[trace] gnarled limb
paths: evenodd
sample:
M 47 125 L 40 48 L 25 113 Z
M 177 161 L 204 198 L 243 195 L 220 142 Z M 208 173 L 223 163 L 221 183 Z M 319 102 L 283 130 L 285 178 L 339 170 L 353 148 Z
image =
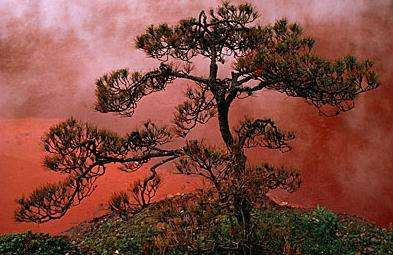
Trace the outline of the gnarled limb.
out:
M 66 180 L 57 184 L 49 184 L 36 190 L 27 198 L 21 198 L 18 202 L 20 206 L 15 216 L 18 221 L 25 221 L 44 222 L 62 217 L 72 206 L 76 206 L 94 190 L 94 183 L 96 179 L 104 174 L 108 164 L 120 164 L 129 171 L 134 171 L 150 160 L 162 158 L 164 162 L 177 158 L 181 152 L 180 150 L 170 150 L 159 147 L 171 141 L 171 134 L 165 128 L 161 128 L 150 122 L 146 123 L 141 130 L 135 131 L 124 137 L 96 128 L 84 123 L 80 123 L 74 119 L 69 119 L 51 129 L 43 139 L 45 149 L 48 153 L 45 159 L 45 164 L 50 170 L 68 175 Z M 155 193 L 153 186 L 157 188 L 155 168 L 159 165 L 152 167 L 153 174 L 151 178 L 144 181 L 141 189 L 148 199 L 147 204 Z
M 317 56 L 312 51 L 314 40 L 304 36 L 301 27 L 296 24 L 290 24 L 285 20 L 280 20 L 273 25 L 262 30 L 269 36 L 263 37 L 264 41 L 258 45 L 257 50 L 251 51 L 237 60 L 236 67 L 238 77 L 243 77 L 232 88 L 228 96 L 229 101 L 241 93 L 250 94 L 265 88 L 278 91 L 294 97 L 300 97 L 318 108 L 320 112 L 329 115 L 326 111 L 326 107 L 334 108 L 333 115 L 352 109 L 354 105 L 353 101 L 358 94 L 374 89 L 379 85 L 376 74 L 372 69 L 372 63 L 368 60 L 359 63 L 354 56 L 348 56 L 336 61 L 327 60 Z M 246 86 L 244 81 L 256 80 L 258 85 Z
M 127 152 L 123 147 L 123 139 L 114 133 L 104 130 L 100 130 L 85 123 L 81 123 L 71 118 L 51 128 L 47 134 L 42 139 L 45 151 L 48 153 L 44 160 L 44 165 L 49 169 L 53 171 L 74 176 L 78 176 L 95 164 L 106 163 L 102 161 L 104 157 L 120 157 L 125 156 Z
M 208 15 L 203 11 L 200 13 L 198 18 L 190 18 L 182 20 L 175 26 L 170 26 L 167 24 L 161 24 L 157 26 L 149 26 L 145 33 L 137 37 L 136 43 L 136 47 L 143 50 L 150 56 L 165 62 L 172 58 L 188 62 L 197 55 L 201 55 L 209 58 L 214 57 L 220 62 L 224 62 L 224 58 L 233 54 L 239 55 L 241 51 L 249 49 L 248 44 L 244 40 L 244 35 L 248 30 L 248 25 L 254 21 L 259 15 L 250 4 L 243 4 L 236 6 L 225 3 L 217 11 L 211 10 Z
M 162 63 L 158 69 L 143 74 L 139 72 L 129 73 L 127 69 L 121 69 L 110 74 L 107 74 L 96 81 L 96 95 L 97 99 L 96 106 L 96 110 L 105 113 L 110 112 L 114 112 L 120 115 L 130 117 L 133 115 L 139 101 L 144 97 L 154 92 L 165 90 L 167 84 L 172 83 L 176 78 L 185 79 L 202 84 L 207 84 L 208 82 L 205 78 L 196 76 L 190 74 L 191 70 L 179 70 L 169 65 Z
M 92 193 L 95 188 L 94 183 L 98 177 L 105 173 L 105 167 L 103 166 L 93 165 L 86 170 L 82 174 L 75 178 L 70 176 L 67 179 L 56 184 L 48 184 L 37 189 L 27 198 L 23 197 L 18 200 L 19 208 L 15 213 L 15 220 L 22 222 L 32 222 L 41 223 L 60 218 L 73 206 L 79 205 L 81 201 Z
M 129 73 L 127 69 L 121 69 L 106 75 L 97 80 L 96 85 L 96 95 L 97 97 L 96 110 L 104 113 L 109 112 L 115 112 L 121 115 L 132 116 L 136 107 L 137 102 L 147 95 L 159 91 L 164 90 L 167 84 L 172 82 L 174 78 L 172 74 L 172 69 L 167 65 L 161 65 L 158 69 L 149 72 L 145 74 L 139 72 Z
M 165 164 L 178 158 L 178 155 L 171 157 L 167 158 L 153 165 L 150 169 L 151 174 L 142 181 L 136 181 L 131 188 L 132 198 L 125 192 L 116 193 L 113 195 L 109 204 L 109 208 L 114 212 L 122 216 L 126 217 L 130 214 L 134 214 L 139 212 L 145 208 L 151 203 L 152 199 L 156 194 L 160 184 L 161 180 L 159 176 L 156 172 L 157 168 Z

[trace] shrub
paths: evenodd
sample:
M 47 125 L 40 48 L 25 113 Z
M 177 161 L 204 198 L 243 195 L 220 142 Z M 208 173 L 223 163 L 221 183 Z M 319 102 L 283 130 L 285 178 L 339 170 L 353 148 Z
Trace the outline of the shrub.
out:
M 338 218 L 335 214 L 320 207 L 317 207 L 316 209 L 293 218 L 293 221 L 291 225 L 291 236 L 290 240 L 291 246 L 300 250 L 301 254 L 308 254 L 312 255 L 321 254 L 331 255 L 342 254 L 349 254 L 344 247 L 342 241 L 340 240 L 338 231 L 339 227 L 339 222 Z
M 48 234 L 38 234 L 28 231 L 28 232 L 17 234 L 9 234 L 0 236 L 0 254 L 19 255 L 23 255 L 27 254 L 32 255 L 60 255 L 64 254 L 71 255 L 75 255 L 82 254 L 79 249 L 72 245 L 68 239 L 64 237 L 59 236 L 53 237 Z

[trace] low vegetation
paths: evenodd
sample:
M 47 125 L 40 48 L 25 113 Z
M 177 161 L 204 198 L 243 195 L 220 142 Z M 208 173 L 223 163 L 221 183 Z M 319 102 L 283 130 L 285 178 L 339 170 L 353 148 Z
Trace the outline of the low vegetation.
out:
M 76 255 L 80 255 L 84 254 L 76 246 L 72 244 L 68 238 L 61 236 L 52 236 L 45 234 L 40 233 L 38 234 L 28 231 L 28 232 L 17 234 L 11 234 L 0 236 L 0 254 L 15 255 L 57 255 L 61 254 Z
M 30 232 L 6 235 L 0 238 L 0 254 L 162 254 L 242 254 L 240 247 L 245 246 L 242 230 L 237 223 L 236 218 L 230 211 L 217 206 L 204 196 L 202 200 L 199 193 L 198 200 L 195 195 L 184 195 L 165 200 L 151 206 L 143 211 L 128 217 L 111 214 L 77 226 L 64 233 L 66 236 L 51 236 L 44 234 L 34 234 Z M 270 206 L 257 207 L 252 210 L 253 228 L 253 254 L 308 254 L 312 255 L 325 254 L 331 255 L 344 254 L 379 254 L 384 255 L 393 254 L 393 229 L 384 229 L 358 218 L 343 215 L 339 215 L 319 207 L 312 210 L 306 210 L 275 205 L 270 202 Z

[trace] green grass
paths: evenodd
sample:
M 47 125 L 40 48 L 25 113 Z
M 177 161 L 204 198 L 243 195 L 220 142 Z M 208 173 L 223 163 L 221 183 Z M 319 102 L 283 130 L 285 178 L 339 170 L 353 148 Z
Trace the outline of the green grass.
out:
M 255 217 L 258 222 L 260 238 L 269 251 L 290 249 L 299 252 L 299 254 L 321 254 L 332 255 L 341 254 L 345 255 L 356 254 L 377 254 L 384 255 L 393 254 L 393 229 L 381 229 L 375 225 L 354 217 L 342 216 L 337 215 L 318 206 L 316 209 L 309 211 L 304 211 L 292 209 L 282 209 L 274 208 L 264 211 L 257 211 L 257 216 Z
M 70 240 L 65 237 L 55 236 L 51 236 L 47 234 L 36 234 L 29 231 L 24 233 L 18 234 L 11 234 L 0 236 L 0 254 L 19 255 L 66 255 L 73 255 L 82 254 L 79 249 L 70 242 Z
M 233 251 L 225 251 L 225 247 L 233 247 L 239 240 L 239 228 L 236 224 L 234 218 L 219 211 L 203 218 L 204 213 L 195 216 L 195 221 L 203 220 L 202 223 L 191 224 L 186 212 L 182 208 L 169 209 L 162 205 L 153 206 L 126 221 L 112 215 L 104 217 L 93 222 L 76 227 L 68 232 L 69 238 L 61 237 L 52 237 L 48 235 L 27 233 L 5 235 L 0 238 L 0 254 L 150 254 L 239 254 Z M 375 254 L 386 255 L 393 254 L 393 230 L 380 228 L 373 224 L 357 218 L 335 214 L 320 207 L 309 211 L 284 207 L 272 207 L 268 209 L 254 209 L 252 215 L 255 226 L 255 245 L 259 254 L 304 254 L 315 255 L 322 254 L 326 255 Z

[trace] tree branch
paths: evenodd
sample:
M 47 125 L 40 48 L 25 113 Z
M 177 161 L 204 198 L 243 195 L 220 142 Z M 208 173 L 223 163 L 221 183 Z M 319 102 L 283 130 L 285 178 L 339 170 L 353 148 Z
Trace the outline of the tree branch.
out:
M 287 142 L 295 138 L 294 134 L 289 132 L 285 132 L 279 129 L 271 119 L 257 119 L 253 121 L 248 119 L 246 119 L 236 131 L 238 140 L 238 144 L 240 148 L 264 147 L 270 149 L 278 149 L 283 152 L 291 150 L 291 148 Z
M 212 96 L 209 97 L 208 89 L 206 87 L 202 87 L 200 90 L 194 89 L 189 88 L 185 96 L 189 99 L 183 103 L 176 108 L 177 111 L 174 116 L 174 123 L 176 126 L 176 131 L 181 137 L 185 137 L 198 123 L 203 124 L 207 123 L 211 118 L 215 116 L 216 112 L 215 108 L 216 104 Z
M 151 123 L 146 123 L 141 131 L 135 131 L 124 137 L 120 137 L 113 133 L 80 123 L 72 118 L 52 128 L 43 139 L 45 149 L 49 154 L 45 159 L 46 166 L 51 170 L 69 175 L 66 180 L 57 184 L 49 184 L 34 191 L 29 198 L 22 197 L 18 202 L 20 206 L 14 217 L 19 221 L 43 222 L 60 218 L 73 206 L 77 205 L 94 191 L 94 183 L 96 179 L 104 174 L 108 164 L 120 163 L 134 171 L 148 161 L 157 158 L 165 158 L 160 164 L 156 164 L 151 168 L 153 175 L 144 182 L 143 187 L 144 192 L 151 194 L 155 192 L 149 184 L 156 177 L 155 168 L 178 157 L 182 154 L 182 150 L 172 150 L 162 149 L 158 147 L 168 142 L 171 135 L 163 128 L 159 128 Z

